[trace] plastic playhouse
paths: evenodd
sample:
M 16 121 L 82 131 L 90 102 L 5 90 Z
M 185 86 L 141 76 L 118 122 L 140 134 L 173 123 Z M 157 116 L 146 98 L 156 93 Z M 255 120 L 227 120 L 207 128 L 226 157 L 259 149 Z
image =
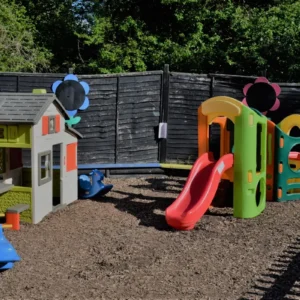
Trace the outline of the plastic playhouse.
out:
M 300 144 L 300 138 L 289 135 L 292 128 L 300 125 L 300 115 L 290 115 L 284 119 L 277 125 L 265 116 L 266 112 L 250 108 L 245 100 L 241 102 L 229 97 L 220 96 L 207 99 L 198 109 L 198 158 L 191 170 L 185 185 L 179 196 L 166 210 L 166 221 L 172 227 L 178 230 L 191 230 L 201 218 L 211 205 L 219 186 L 221 180 L 227 180 L 233 183 L 233 216 L 239 218 L 254 218 L 263 212 L 266 206 L 266 201 L 284 201 L 300 199 L 300 153 L 291 150 L 295 145 Z M 219 124 L 221 129 L 220 140 L 220 158 L 215 160 L 209 148 L 209 125 L 214 123 Z M 274 110 L 279 106 L 277 97 L 275 103 L 269 106 Z M 280 91 L 274 87 L 276 97 Z M 257 81 L 261 83 L 266 81 Z
M 5 224 L 12 225 L 12 229 L 18 230 L 20 220 L 34 224 L 38 223 L 48 214 L 59 207 L 63 207 L 78 199 L 77 144 L 81 134 L 66 124 L 69 117 L 63 106 L 54 94 L 32 93 L 0 93 L 0 104 L 1 108 L 0 115 L 0 213 L 5 215 Z M 60 167 L 58 171 L 53 169 L 54 149 L 60 149 Z M 31 167 L 24 169 L 22 161 L 22 151 L 30 157 Z M 54 202 L 55 198 L 59 199 L 58 203 Z
M 0 270 L 4 270 L 11 269 L 14 265 L 14 263 L 20 261 L 20 257 L 19 256 L 14 248 L 6 238 L 5 238 L 3 230 L 3 227 L 0 223 Z
M 60 81 L 54 83 L 53 88 L 58 94 L 47 94 L 45 90 L 33 90 L 33 93 L 0 93 L 0 219 L 0 270 L 10 269 L 20 258 L 13 247 L 4 236 L 3 229 L 8 228 L 15 230 L 20 230 L 20 221 L 36 224 L 51 212 L 71 203 L 78 199 L 78 181 L 84 191 L 84 198 L 89 198 L 98 195 L 103 195 L 109 192 L 113 186 L 101 183 L 104 177 L 102 173 L 95 170 L 88 176 L 82 175 L 78 180 L 77 153 L 78 139 L 82 138 L 81 134 L 70 126 L 80 122 L 80 117 L 74 117 L 78 109 L 82 110 L 88 107 L 89 101 L 86 96 L 90 90 L 87 83 L 78 81 L 75 75 L 69 74 L 65 79 L 64 84 Z M 22 159 L 24 154 L 30 158 L 31 166 L 26 168 L 23 167 Z M 59 165 L 55 169 L 53 163 L 58 151 Z M 63 100 L 63 105 L 57 97 Z
M 58 204 L 62 207 L 78 199 L 77 141 L 82 136 L 75 130 L 65 124 L 69 117 L 65 109 L 54 94 L 46 94 L 42 91 L 36 91 L 32 93 L 0 93 L 0 104 L 1 108 L 0 115 L 0 216 L 2 220 L 0 226 L 0 270 L 10 269 L 20 258 L 14 248 L 5 237 L 2 229 L 7 228 L 15 230 L 20 230 L 20 220 L 35 224 L 39 222 L 48 214 L 58 207 L 54 199 L 59 198 Z M 53 158 L 55 146 L 60 149 L 61 162 L 58 177 L 53 168 Z M 31 163 L 31 168 L 23 168 L 22 156 L 24 149 L 29 156 Z

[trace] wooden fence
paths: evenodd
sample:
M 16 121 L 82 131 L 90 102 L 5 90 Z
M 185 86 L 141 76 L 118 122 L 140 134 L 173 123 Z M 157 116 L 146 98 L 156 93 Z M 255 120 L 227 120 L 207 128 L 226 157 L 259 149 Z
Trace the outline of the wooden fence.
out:
M 159 162 L 159 151 L 157 133 L 160 115 L 163 71 L 157 71 L 151 72 L 105 75 L 78 75 L 79 80 L 86 81 L 90 87 L 89 99 L 90 105 L 87 110 L 77 113 L 83 118 L 75 127 L 84 137 L 79 143 L 78 154 L 78 164 L 114 163 L 136 163 Z M 0 78 L 0 92 L 30 92 L 36 88 L 44 88 L 51 93 L 51 86 L 57 80 L 62 80 L 66 74 L 9 74 L 1 73 Z M 29 152 L 24 151 L 25 163 L 29 161 Z M 58 156 L 54 156 L 54 163 L 59 160 Z
M 90 86 L 90 92 L 88 96 L 90 100 L 90 105 L 87 110 L 78 113 L 83 119 L 75 127 L 84 137 L 79 143 L 78 156 L 79 164 L 155 163 L 159 162 L 192 164 L 197 157 L 197 110 L 201 103 L 212 96 L 225 95 L 240 100 L 244 97 L 242 91 L 244 85 L 254 81 L 255 77 L 238 76 L 217 74 L 194 74 L 170 72 L 167 64 L 164 70 L 136 73 L 101 75 L 78 75 L 79 80 L 86 81 Z M 0 73 L 0 92 L 30 92 L 35 88 L 45 88 L 49 92 L 54 81 L 63 79 L 65 74 Z M 280 110 L 270 115 L 277 122 L 291 113 L 300 113 L 300 84 L 280 83 L 282 91 L 279 97 L 281 104 Z M 211 127 L 211 146 L 216 154 L 219 150 L 219 132 L 217 127 Z M 158 133 L 159 123 L 168 123 L 167 139 L 158 139 Z

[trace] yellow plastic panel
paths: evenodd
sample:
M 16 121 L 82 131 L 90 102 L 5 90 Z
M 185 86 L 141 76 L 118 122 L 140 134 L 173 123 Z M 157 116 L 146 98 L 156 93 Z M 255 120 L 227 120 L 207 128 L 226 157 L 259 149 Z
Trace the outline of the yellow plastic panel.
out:
M 291 115 L 282 120 L 278 126 L 280 127 L 282 131 L 288 135 L 289 135 L 291 130 L 293 127 L 297 127 L 300 128 L 300 115 L 296 114 L 292 114 L 294 115 Z
M 8 142 L 11 143 L 17 143 L 18 141 L 18 126 L 8 126 Z
M 234 122 L 235 118 L 241 114 L 243 104 L 237 100 L 234 99 L 229 97 L 221 96 L 217 96 L 219 97 L 214 97 L 207 100 L 202 104 L 202 113 L 205 115 L 209 116 L 211 120 L 208 121 L 210 121 L 219 116 L 225 116 L 229 118 Z

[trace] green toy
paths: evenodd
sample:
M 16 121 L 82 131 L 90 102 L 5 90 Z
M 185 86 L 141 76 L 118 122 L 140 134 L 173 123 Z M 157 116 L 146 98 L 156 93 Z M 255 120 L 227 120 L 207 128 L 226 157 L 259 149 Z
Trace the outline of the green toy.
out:
M 294 137 L 290 136 L 285 133 L 276 125 L 275 134 L 275 170 L 274 175 L 275 180 L 274 197 L 275 201 L 282 202 L 292 200 L 300 200 L 300 193 L 296 193 L 291 190 L 300 189 L 300 183 L 292 183 L 293 179 L 300 177 L 300 173 L 294 171 L 290 168 L 289 161 L 289 154 L 291 150 L 294 146 L 299 144 L 299 137 Z
M 234 212 L 234 216 L 240 218 L 252 218 L 257 216 L 265 209 L 266 203 L 266 173 L 267 133 L 267 118 L 258 113 L 246 106 L 242 106 L 242 114 L 235 119 L 234 142 L 234 198 L 233 202 Z

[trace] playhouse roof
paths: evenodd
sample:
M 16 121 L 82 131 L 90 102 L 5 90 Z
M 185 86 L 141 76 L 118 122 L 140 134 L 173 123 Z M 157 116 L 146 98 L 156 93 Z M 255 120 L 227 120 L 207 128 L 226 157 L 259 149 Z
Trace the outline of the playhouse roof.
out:
M 5 124 L 9 123 L 18 124 L 37 124 L 40 119 L 47 109 L 51 103 L 54 103 L 59 109 L 68 121 L 69 117 L 65 109 L 61 103 L 56 97 L 55 94 L 50 93 L 48 94 L 17 93 L 0 93 L 0 123 Z M 74 129 L 70 130 L 68 127 L 67 129 L 76 135 L 81 138 L 83 136 Z
M 78 132 L 78 131 L 71 127 L 67 125 L 66 126 L 66 131 L 72 134 L 72 133 L 79 138 L 83 138 L 83 135 Z
M 51 103 L 56 102 L 68 119 L 69 118 L 62 105 L 57 99 L 54 94 L 43 94 L 21 93 L 0 93 L 0 123 L 13 123 L 32 124 L 36 124 L 40 119 L 47 109 Z

